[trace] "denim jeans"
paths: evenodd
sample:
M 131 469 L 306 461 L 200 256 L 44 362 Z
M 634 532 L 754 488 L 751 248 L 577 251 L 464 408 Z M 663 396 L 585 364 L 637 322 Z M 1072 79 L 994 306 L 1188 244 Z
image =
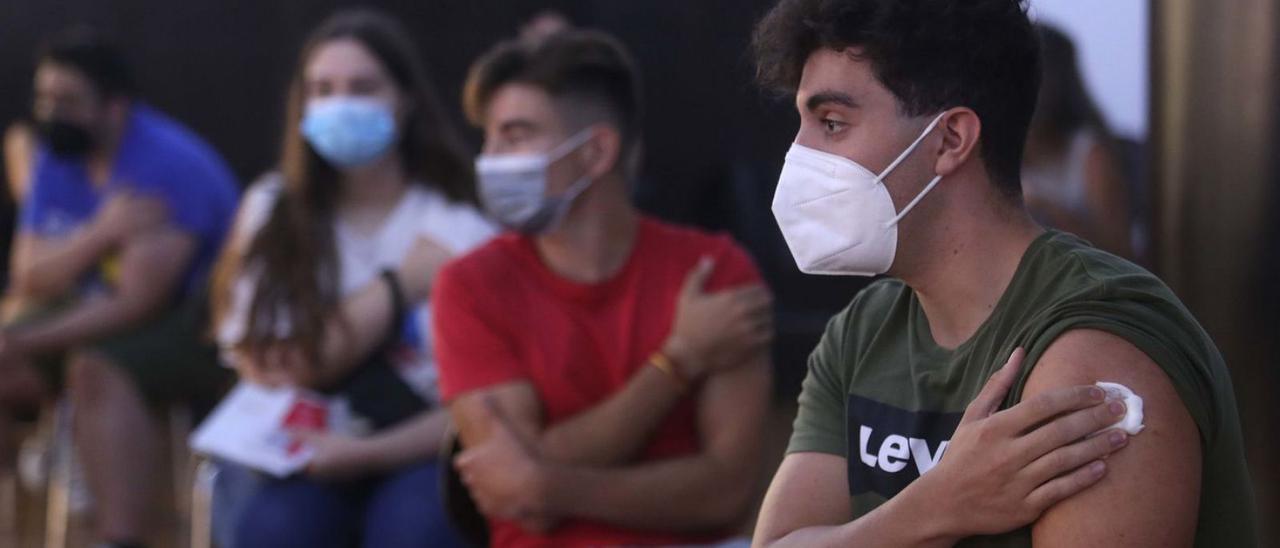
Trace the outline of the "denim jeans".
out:
M 438 462 L 433 460 L 406 467 L 376 479 L 351 483 L 326 483 L 303 477 L 264 481 L 245 502 L 235 528 L 235 548 L 349 548 L 355 546 L 366 548 L 386 548 L 461 547 L 465 546 L 448 522 L 440 497 Z

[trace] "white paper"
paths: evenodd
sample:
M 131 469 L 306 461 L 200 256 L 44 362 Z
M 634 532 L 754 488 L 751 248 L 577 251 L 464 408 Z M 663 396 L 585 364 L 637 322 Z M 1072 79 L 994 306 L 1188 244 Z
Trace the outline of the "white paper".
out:
M 302 469 L 311 458 L 311 451 L 305 447 L 294 447 L 291 452 L 292 437 L 284 426 L 285 418 L 300 399 L 298 391 L 288 388 L 274 389 L 241 381 L 225 398 L 193 433 L 190 439 L 190 446 L 194 451 L 233 462 L 279 477 L 285 477 Z

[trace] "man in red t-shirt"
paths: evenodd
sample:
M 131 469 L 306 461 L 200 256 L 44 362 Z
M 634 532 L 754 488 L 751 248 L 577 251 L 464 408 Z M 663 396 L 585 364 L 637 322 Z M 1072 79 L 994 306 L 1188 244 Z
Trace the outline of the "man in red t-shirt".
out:
M 628 201 L 628 172 L 638 149 L 640 107 L 634 65 L 618 42 L 597 32 L 567 31 L 540 41 L 502 43 L 474 65 L 465 88 L 467 115 L 485 131 L 485 147 L 476 164 L 480 194 L 486 209 L 511 231 L 446 267 L 439 275 L 433 296 L 435 345 L 442 390 L 466 448 L 455 462 L 479 507 L 489 518 L 494 546 L 593 546 L 709 543 L 730 535 L 749 511 L 760 479 L 761 431 L 770 391 L 771 299 L 749 257 L 728 238 L 670 225 L 641 216 Z

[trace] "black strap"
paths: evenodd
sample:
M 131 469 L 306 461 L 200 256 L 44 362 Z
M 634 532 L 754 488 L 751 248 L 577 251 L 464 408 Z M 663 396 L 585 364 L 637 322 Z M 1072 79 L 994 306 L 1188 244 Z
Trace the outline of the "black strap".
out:
M 407 312 L 404 292 L 398 276 L 393 269 L 385 268 L 380 271 L 380 276 L 385 282 L 390 293 L 392 308 L 392 323 L 385 339 L 379 347 L 379 352 L 384 352 L 393 348 L 400 338 Z

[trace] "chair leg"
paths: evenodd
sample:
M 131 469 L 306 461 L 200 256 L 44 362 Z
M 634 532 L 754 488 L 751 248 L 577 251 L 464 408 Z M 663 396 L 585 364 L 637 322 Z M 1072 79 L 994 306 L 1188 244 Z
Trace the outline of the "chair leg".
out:
M 18 509 L 19 489 L 16 471 L 0 471 L 0 546 L 20 546 L 20 529 Z
M 192 420 L 190 411 L 186 406 L 176 405 L 169 408 L 168 417 L 169 450 L 172 476 L 175 525 L 174 532 L 176 540 L 174 546 L 184 546 L 192 538 L 192 506 L 193 496 L 191 492 L 195 462 L 194 458 L 188 448 L 187 439 L 192 429 Z
M 211 461 L 205 460 L 200 460 L 196 467 L 192 487 L 191 510 L 191 529 L 190 548 L 212 548 L 212 503 L 214 486 L 219 472 L 217 465 Z
M 66 548 L 70 517 L 70 485 L 74 452 L 71 433 L 71 421 L 70 404 L 65 401 L 58 401 L 53 408 L 53 419 L 54 434 L 52 440 L 52 455 L 48 479 L 45 537 L 45 548 Z

